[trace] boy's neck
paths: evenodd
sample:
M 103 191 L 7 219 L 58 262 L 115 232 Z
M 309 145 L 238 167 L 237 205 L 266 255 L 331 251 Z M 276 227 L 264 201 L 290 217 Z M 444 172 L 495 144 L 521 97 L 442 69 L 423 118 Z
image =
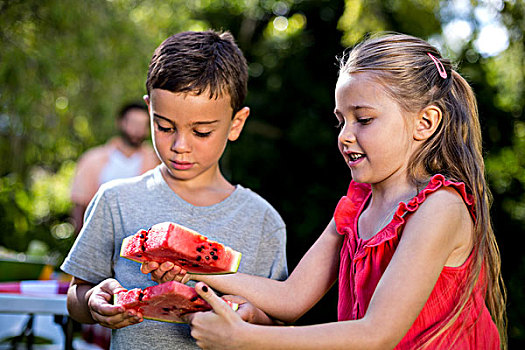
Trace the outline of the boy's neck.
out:
M 210 206 L 222 202 L 234 192 L 235 188 L 222 174 L 218 168 L 213 175 L 207 174 L 206 178 L 203 176 L 189 180 L 177 180 L 167 174 L 167 170 L 164 166 L 160 168 L 164 179 L 170 188 L 180 197 L 185 201 L 195 206 Z

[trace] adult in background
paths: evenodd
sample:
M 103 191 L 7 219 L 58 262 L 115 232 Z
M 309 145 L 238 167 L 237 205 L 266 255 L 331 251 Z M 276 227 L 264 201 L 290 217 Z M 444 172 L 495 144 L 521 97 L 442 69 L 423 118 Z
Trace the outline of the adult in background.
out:
M 88 204 L 97 191 L 100 185 L 111 180 L 139 175 L 153 168 L 160 163 L 152 147 L 144 141 L 149 134 L 149 116 L 144 104 L 132 103 L 123 106 L 117 116 L 117 126 L 119 135 L 112 138 L 106 144 L 92 148 L 84 153 L 79 160 L 71 189 L 71 199 L 74 204 L 72 215 L 75 227 L 75 233 L 79 232 L 82 226 L 84 213 Z

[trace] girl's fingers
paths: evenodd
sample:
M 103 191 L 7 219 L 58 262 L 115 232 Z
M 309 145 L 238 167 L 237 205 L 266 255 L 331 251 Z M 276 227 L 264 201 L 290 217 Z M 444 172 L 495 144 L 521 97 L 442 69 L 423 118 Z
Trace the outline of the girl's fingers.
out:
M 198 282 L 195 287 L 195 289 L 199 295 L 211 305 L 214 311 L 217 315 L 224 316 L 235 315 L 235 311 L 233 311 L 231 307 L 221 298 L 216 295 L 215 292 L 204 283 L 202 282 Z

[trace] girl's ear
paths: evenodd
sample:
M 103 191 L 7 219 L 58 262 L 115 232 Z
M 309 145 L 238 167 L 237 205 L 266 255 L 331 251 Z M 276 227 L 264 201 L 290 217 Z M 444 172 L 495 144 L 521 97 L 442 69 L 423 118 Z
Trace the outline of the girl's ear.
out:
M 232 120 L 230 130 L 228 135 L 228 139 L 229 141 L 233 141 L 237 140 L 244 126 L 245 122 L 248 117 L 250 113 L 250 109 L 248 107 L 244 107 L 238 111 L 234 116 Z
M 435 132 L 439 126 L 442 120 L 442 112 L 440 108 L 434 105 L 430 105 L 421 110 L 417 117 L 416 121 L 416 125 L 413 136 L 415 140 L 419 141 L 423 141 L 431 137 Z

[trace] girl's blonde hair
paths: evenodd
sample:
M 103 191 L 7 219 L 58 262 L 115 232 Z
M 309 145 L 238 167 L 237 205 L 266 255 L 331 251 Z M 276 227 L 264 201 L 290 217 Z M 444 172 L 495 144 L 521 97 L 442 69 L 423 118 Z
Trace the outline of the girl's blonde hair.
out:
M 453 68 L 449 60 L 442 58 L 438 50 L 422 39 L 398 33 L 385 33 L 380 35 L 372 36 L 357 45 L 341 59 L 340 74 L 349 74 L 359 72 L 370 72 L 383 86 L 387 92 L 406 111 L 417 112 L 430 105 L 435 105 L 441 109 L 443 117 L 437 130 L 412 157 L 409 167 L 409 177 L 415 184 L 420 185 L 427 181 L 429 176 L 439 173 L 444 175 L 448 180 L 463 182 L 475 200 L 475 209 L 476 213 L 472 271 L 461 292 L 460 301 L 452 313 L 443 323 L 443 327 L 423 341 L 421 348 L 428 346 L 452 326 L 463 309 L 481 274 L 487 282 L 486 297 L 486 304 L 498 328 L 502 347 L 507 348 L 505 303 L 506 293 L 501 274 L 501 265 L 500 256 L 490 218 L 491 195 L 486 182 L 482 146 L 481 133 L 476 100 L 471 87 Z M 447 77 L 440 73 L 438 68 L 444 68 Z

